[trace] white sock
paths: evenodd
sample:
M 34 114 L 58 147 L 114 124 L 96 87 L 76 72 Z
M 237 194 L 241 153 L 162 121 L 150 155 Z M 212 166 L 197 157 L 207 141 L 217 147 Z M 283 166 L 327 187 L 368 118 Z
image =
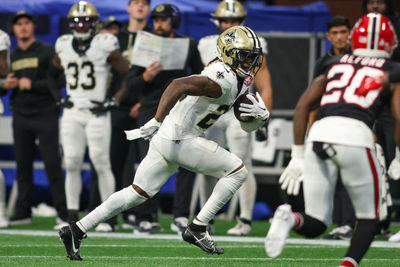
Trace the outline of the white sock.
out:
M 215 214 L 220 210 L 239 188 L 242 184 L 247 174 L 247 171 L 244 167 L 234 173 L 229 175 L 225 177 L 220 178 L 215 187 L 211 195 L 197 216 L 196 216 L 199 221 L 206 224 L 215 217 Z
M 248 172 L 246 179 L 243 184 L 238 190 L 239 194 L 240 214 L 240 218 L 242 218 L 251 221 L 252 219 L 253 210 L 256 197 L 257 188 L 256 181 L 251 164 L 250 166 L 246 165 L 246 170 L 247 168 Z
M 66 173 L 65 188 L 67 207 L 68 210 L 79 210 L 80 198 L 82 187 L 81 171 L 80 170 L 68 171 Z
M 108 199 L 95 209 L 80 220 L 77 224 L 80 229 L 84 232 L 86 232 L 100 223 L 130 208 L 137 206 L 141 204 L 148 199 L 135 191 L 131 185 L 119 191 L 112 194 Z
M 198 177 L 199 180 L 200 178 L 200 187 L 199 192 L 200 202 L 200 206 L 203 207 L 212 193 L 213 190 L 215 186 L 219 179 L 212 176 L 208 176 L 201 174 Z

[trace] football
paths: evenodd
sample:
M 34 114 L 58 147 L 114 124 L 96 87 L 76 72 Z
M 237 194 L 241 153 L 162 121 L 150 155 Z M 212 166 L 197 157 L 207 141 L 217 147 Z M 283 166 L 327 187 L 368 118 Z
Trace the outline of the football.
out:
M 252 93 L 247 92 L 238 97 L 238 98 L 235 102 L 233 107 L 235 116 L 239 121 L 244 122 L 250 122 L 255 119 L 253 118 L 255 117 L 247 116 L 241 116 L 241 111 L 239 111 L 239 108 L 241 103 L 252 104 L 251 100 L 247 98 L 247 96 L 245 95 L 249 94 L 256 98 L 256 95 Z

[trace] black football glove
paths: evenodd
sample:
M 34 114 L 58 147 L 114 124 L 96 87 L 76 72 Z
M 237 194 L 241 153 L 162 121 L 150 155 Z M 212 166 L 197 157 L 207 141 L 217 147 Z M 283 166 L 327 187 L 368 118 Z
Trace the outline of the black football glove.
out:
M 262 127 L 257 130 L 255 134 L 256 138 L 256 140 L 260 142 L 265 141 L 267 141 L 268 137 L 268 123 L 269 122 L 265 123 Z
M 56 104 L 62 108 L 64 108 L 68 109 L 72 108 L 74 104 L 72 103 L 74 102 L 70 101 L 70 97 L 68 94 L 65 98 L 61 98 L 61 100 Z
M 96 105 L 92 108 L 90 108 L 90 111 L 97 116 L 99 116 L 105 113 L 110 110 L 115 108 L 118 106 L 118 102 L 114 99 L 116 98 L 108 98 L 103 102 L 92 100 L 91 101 L 91 102 Z

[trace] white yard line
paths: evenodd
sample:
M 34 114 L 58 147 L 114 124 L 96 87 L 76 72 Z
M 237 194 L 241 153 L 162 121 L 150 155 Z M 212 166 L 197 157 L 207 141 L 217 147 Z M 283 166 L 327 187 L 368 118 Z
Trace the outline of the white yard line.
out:
M 176 234 L 158 234 L 142 236 L 136 236 L 130 233 L 109 233 L 89 232 L 87 236 L 92 237 L 113 238 L 130 239 L 147 239 L 170 240 L 182 240 L 180 236 Z M 287 244 L 300 245 L 309 245 L 339 247 L 344 247 L 349 245 L 349 241 L 335 240 L 307 239 L 292 238 L 287 239 Z M 23 230 L 0 229 L 0 234 L 12 235 L 33 236 L 50 236 L 59 237 L 56 231 Z M 214 241 L 225 242 L 252 243 L 264 243 L 264 237 L 243 237 L 221 236 L 213 236 Z M 400 248 L 400 243 L 392 243 L 385 241 L 375 241 L 372 243 L 372 247 L 385 248 Z M 1 238 L 0 239 L 0 245 L 2 245 Z
M 95 260 L 104 259 L 127 260 L 137 259 L 140 260 L 163 260 L 184 261 L 188 260 L 207 261 L 273 261 L 277 262 L 284 261 L 293 261 L 298 262 L 302 261 L 313 262 L 337 262 L 341 259 L 333 258 L 278 258 L 274 259 L 268 258 L 246 258 L 248 257 L 238 258 L 202 257 L 154 257 L 132 256 L 85 256 L 84 259 L 97 259 Z M 7 256 L 0 256 L 0 260 L 2 258 L 12 259 L 11 258 L 19 259 L 17 258 L 48 259 L 61 258 L 65 258 L 65 256 L 35 256 L 13 255 Z M 374 259 L 363 259 L 363 262 L 386 262 L 390 260 L 392 262 L 400 262 L 400 259 L 384 258 Z

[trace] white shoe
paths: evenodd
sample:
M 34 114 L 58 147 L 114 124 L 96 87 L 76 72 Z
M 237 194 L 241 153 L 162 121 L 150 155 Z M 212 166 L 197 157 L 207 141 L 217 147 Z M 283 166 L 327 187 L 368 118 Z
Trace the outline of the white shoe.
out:
M 390 242 L 399 242 L 400 240 L 400 231 L 397 232 L 397 233 L 391 236 L 388 240 Z
M 112 232 L 113 230 L 113 229 L 109 223 L 100 223 L 96 226 L 95 231 L 100 232 Z
M 250 235 L 251 233 L 251 225 L 246 223 L 245 223 L 239 219 L 238 218 L 238 223 L 232 228 L 227 231 L 227 234 L 234 235 L 239 235 L 237 236 L 244 235 Z
M 69 224 L 61 219 L 62 218 L 57 217 L 56 220 L 56 225 L 52 228 L 55 230 L 61 230 L 62 227 L 66 226 L 70 225 Z
M 7 228 L 10 224 L 10 223 L 7 216 L 3 215 L 5 216 L 0 216 L 0 228 Z
M 136 219 L 135 215 L 131 214 L 130 216 L 129 214 L 127 218 L 122 225 L 122 229 L 134 229 L 135 227 Z
M 188 226 L 188 218 L 184 217 L 178 217 L 174 219 L 170 226 L 171 230 L 179 234 L 180 235 L 185 231 Z
M 133 232 L 134 235 L 148 235 L 153 234 L 152 227 L 152 223 L 148 221 L 144 221 L 140 222 L 139 226 L 135 227 L 134 231 Z
M 291 210 L 291 206 L 287 204 L 282 204 L 284 205 L 279 206 L 276 211 L 271 225 L 265 240 L 265 248 L 266 252 L 269 257 L 274 258 L 278 257 L 281 253 L 284 247 L 287 238 L 290 231 L 294 225 L 294 216 Z
M 48 217 L 52 217 L 57 216 L 57 212 L 55 208 L 46 204 L 47 203 L 40 203 L 37 207 L 33 207 L 31 208 L 32 212 L 32 216 Z

